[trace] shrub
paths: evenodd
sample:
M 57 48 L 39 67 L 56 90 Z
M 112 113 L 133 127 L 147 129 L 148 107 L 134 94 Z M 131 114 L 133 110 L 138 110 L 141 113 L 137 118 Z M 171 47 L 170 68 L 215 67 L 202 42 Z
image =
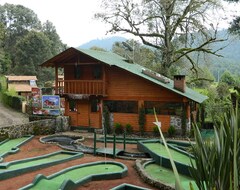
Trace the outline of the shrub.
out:
M 160 135 L 159 130 L 157 126 L 154 126 L 153 129 L 154 136 L 159 136 Z
M 132 125 L 128 123 L 128 125 L 127 123 L 125 127 L 126 133 L 127 134 L 132 134 L 133 130 L 132 126 L 130 126 Z
M 121 124 L 119 123 L 115 123 L 114 128 L 115 135 L 116 133 L 118 135 L 123 133 L 123 128 Z
M 145 111 L 144 107 L 141 107 L 139 110 L 139 118 L 138 122 L 139 126 L 139 130 L 141 134 L 142 136 L 144 132 L 144 128 L 146 121 L 145 115 Z
M 176 132 L 176 128 L 175 127 L 171 125 L 168 129 L 168 135 L 169 137 L 173 137 L 174 136 Z
M 107 106 L 104 106 L 103 109 L 103 115 L 104 121 L 103 126 L 104 124 L 104 129 L 108 135 L 109 134 L 112 132 L 110 122 L 110 114 L 108 109 Z

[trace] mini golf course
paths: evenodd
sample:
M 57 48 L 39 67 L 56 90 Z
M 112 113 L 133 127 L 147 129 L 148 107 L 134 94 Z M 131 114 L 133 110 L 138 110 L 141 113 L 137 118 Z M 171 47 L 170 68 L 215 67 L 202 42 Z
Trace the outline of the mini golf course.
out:
M 142 138 L 127 138 L 128 140 L 125 139 L 121 137 L 120 139 L 112 136 L 108 137 L 111 139 L 107 142 L 109 142 L 114 144 L 113 148 L 103 148 L 105 147 L 97 148 L 95 143 L 99 140 L 96 137 L 96 133 L 94 139 L 95 144 L 94 142 L 95 147 L 91 147 L 83 145 L 80 141 L 83 141 L 83 137 L 73 137 L 65 135 L 53 135 L 40 138 L 40 142 L 45 143 L 55 143 L 59 146 L 65 150 L 87 153 L 97 155 L 101 155 L 114 157 L 126 157 L 135 159 L 138 158 L 149 158 L 149 155 L 148 155 L 144 153 L 133 153 L 124 151 L 126 144 L 135 144 L 139 141 L 144 139 Z M 117 149 L 116 147 L 117 139 L 119 139 L 119 143 L 126 143 L 124 144 L 123 145 L 123 149 Z M 100 142 L 105 142 L 104 140 L 100 140 Z
M 117 162 L 109 161 L 105 161 L 107 162 L 94 162 L 86 164 L 83 164 L 68 168 L 47 177 L 43 175 L 40 175 L 36 176 L 34 181 L 30 184 L 22 188 L 21 189 L 21 190 L 32 189 L 45 189 L 47 186 L 47 189 L 55 190 L 62 189 L 72 189 L 91 181 L 96 180 L 105 180 L 116 179 L 121 178 L 127 175 L 127 167 L 121 163 Z
M 149 153 L 153 159 L 154 160 L 143 164 L 143 169 L 147 174 L 150 178 L 163 184 L 170 187 L 174 188 L 175 184 L 175 176 L 173 172 L 168 153 L 167 152 L 165 147 L 161 141 L 157 140 L 145 140 L 147 141 L 142 141 L 138 143 L 138 149 L 145 152 Z M 189 183 L 191 182 L 195 189 L 198 189 L 193 179 L 191 179 L 190 171 L 189 170 L 191 166 L 191 160 L 194 164 L 194 160 L 192 155 L 168 143 L 168 147 L 170 152 L 172 156 L 178 171 L 182 185 L 184 189 L 189 189 Z M 173 142 L 178 146 L 179 146 L 179 142 Z M 182 143 L 180 143 L 181 147 Z
M 25 136 L 25 137 L 13 139 L 7 139 L 1 142 L 0 143 L 0 162 L 2 162 L 4 156 L 8 156 L 6 155 L 11 154 L 18 152 L 16 151 L 19 151 L 19 147 L 33 138 L 33 136 Z
M 0 180 L 2 180 L 20 175 L 24 173 L 40 169 L 67 161 L 83 157 L 83 153 L 72 152 L 66 151 L 59 151 L 53 153 L 31 158 L 20 160 L 9 162 L 4 163 L 0 164 Z
M 161 166 L 157 164 L 149 162 L 150 163 L 146 163 L 144 167 L 145 168 L 145 172 L 152 178 L 155 180 L 160 181 L 166 185 L 173 187 L 175 186 L 175 176 L 173 175 L 173 171 L 167 168 Z M 183 175 L 179 175 L 181 183 L 184 189 L 188 190 L 189 189 L 189 183 L 191 183 L 193 185 L 194 189 L 198 189 L 194 181 L 189 177 Z

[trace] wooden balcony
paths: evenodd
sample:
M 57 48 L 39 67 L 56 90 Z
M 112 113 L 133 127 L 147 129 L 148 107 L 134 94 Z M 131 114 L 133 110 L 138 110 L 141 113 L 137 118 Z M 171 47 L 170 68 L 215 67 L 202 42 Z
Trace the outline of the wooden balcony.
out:
M 106 95 L 106 93 L 105 84 L 103 80 L 59 80 L 58 83 L 56 90 L 56 94 L 80 94 L 97 95 Z

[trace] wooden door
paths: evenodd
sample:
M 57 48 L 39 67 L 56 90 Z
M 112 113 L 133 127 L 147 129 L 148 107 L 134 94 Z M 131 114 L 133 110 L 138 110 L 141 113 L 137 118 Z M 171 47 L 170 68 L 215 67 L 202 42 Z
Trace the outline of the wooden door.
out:
M 78 114 L 77 119 L 77 125 L 83 127 L 88 127 L 89 125 L 89 101 L 85 100 L 79 100 L 77 106 L 78 107 L 77 111 L 78 109 L 77 114 Z

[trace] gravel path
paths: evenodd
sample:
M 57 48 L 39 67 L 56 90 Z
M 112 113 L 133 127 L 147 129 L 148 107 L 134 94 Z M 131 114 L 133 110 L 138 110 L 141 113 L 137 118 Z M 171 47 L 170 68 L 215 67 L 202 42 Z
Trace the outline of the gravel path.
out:
M 5 126 L 17 124 L 27 123 L 29 121 L 27 116 L 24 114 L 20 112 L 18 112 L 10 108 L 6 107 L 1 103 L 3 102 L 0 102 L 0 127 Z

